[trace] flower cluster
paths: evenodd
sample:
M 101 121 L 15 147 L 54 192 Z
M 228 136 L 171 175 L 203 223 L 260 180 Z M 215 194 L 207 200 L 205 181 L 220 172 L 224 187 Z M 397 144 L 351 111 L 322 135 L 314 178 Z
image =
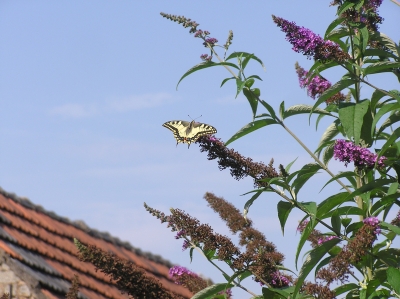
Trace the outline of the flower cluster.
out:
M 333 239 L 337 239 L 337 236 L 322 236 L 322 237 L 318 239 L 318 245 L 320 245 L 328 241 Z
M 337 236 L 326 236 L 320 231 L 316 229 L 313 229 L 309 235 L 307 239 L 311 244 L 311 248 L 315 248 L 328 241 L 337 238 Z M 302 234 L 309 222 L 308 220 L 304 220 L 298 225 L 297 230 Z
M 262 163 L 253 162 L 251 158 L 245 158 L 237 152 L 232 149 L 228 149 L 221 140 L 211 135 L 206 135 L 199 138 L 195 143 L 199 143 L 201 152 L 208 152 L 207 156 L 208 160 L 218 159 L 218 164 L 220 171 L 230 167 L 230 173 L 237 181 L 248 175 L 254 179 L 254 185 L 257 187 L 264 187 L 268 184 L 259 180 L 266 178 L 278 177 L 279 175 L 273 166 L 273 161 L 272 159 L 268 166 Z
M 159 281 L 151 276 L 147 276 L 145 270 L 131 262 L 120 258 L 93 245 L 84 245 L 76 239 L 74 241 L 79 251 L 78 256 L 81 261 L 92 263 L 96 268 L 111 278 L 115 283 L 119 290 L 126 293 L 134 298 L 149 298 L 172 299 L 183 299 L 183 297 L 165 289 Z
M 246 252 L 242 253 L 234 262 L 235 267 L 241 269 L 246 268 L 250 270 L 255 276 L 254 280 L 262 284 L 268 284 L 277 287 L 284 287 L 289 285 L 293 281 L 292 277 L 281 273 L 277 270 L 276 266 L 282 264 L 284 257 L 281 253 L 277 251 L 275 246 L 272 242 L 267 241 L 263 233 L 252 227 L 252 221 L 243 217 L 238 209 L 222 198 L 216 196 L 212 193 L 207 192 L 204 197 L 212 209 L 219 214 L 220 218 L 225 221 L 230 230 L 234 234 L 240 231 L 239 238 L 239 244 L 246 247 Z
M 68 299 L 77 299 L 79 298 L 78 293 L 79 295 L 80 280 L 78 275 L 74 275 L 74 277 L 72 281 L 71 285 L 68 292 L 67 293 L 65 298 Z
M 378 167 L 384 167 L 384 160 L 387 158 L 383 156 L 379 158 L 377 163 L 377 155 L 372 153 L 366 148 L 361 147 L 354 144 L 352 141 L 340 140 L 336 140 L 334 147 L 334 159 L 344 162 L 346 167 L 350 162 L 354 162 L 354 165 L 359 168 L 365 167 L 370 168 L 374 167 L 376 161 Z
M 200 56 L 201 60 L 206 61 L 211 61 L 212 60 L 212 56 L 210 56 L 207 54 L 203 54 Z
M 287 277 L 283 275 L 278 271 L 276 272 L 271 274 L 271 285 L 274 287 L 290 286 L 288 285 L 292 282 Z
M 190 27 L 190 33 L 195 33 L 197 30 L 197 26 L 199 26 L 200 25 L 196 22 L 183 16 L 179 16 L 168 14 L 161 12 L 161 16 L 170 20 L 179 23 L 177 24 L 182 24 L 184 28 L 186 28 Z
M 392 225 L 395 225 L 400 227 L 400 211 L 399 211 L 396 216 L 391 222 Z
M 336 280 L 342 283 L 342 284 L 348 281 L 348 274 L 351 273 L 351 268 L 363 258 L 372 247 L 373 242 L 377 239 L 377 236 L 380 232 L 380 228 L 378 227 L 379 221 L 376 217 L 370 217 L 363 220 L 363 225 L 355 234 L 348 244 L 342 248 L 341 252 L 331 259 L 327 268 L 324 268 L 318 271 L 316 278 L 324 280 L 329 285 Z
M 378 225 L 380 221 L 379 220 L 377 217 L 369 217 L 365 219 L 364 218 L 363 223 L 370 226 L 374 228 L 373 232 L 374 232 L 375 235 L 379 235 L 381 231 L 381 230 Z
M 301 53 L 309 58 L 313 58 L 316 60 L 334 60 L 340 62 L 342 62 L 350 58 L 349 54 L 342 51 L 339 45 L 331 41 L 326 41 L 321 37 L 313 32 L 309 29 L 302 27 L 298 26 L 295 22 L 290 22 L 282 18 L 272 15 L 273 20 L 282 31 L 286 33 L 286 40 L 291 43 L 295 52 Z
M 353 23 L 357 23 L 361 22 L 361 23 L 365 24 L 370 32 L 376 32 L 379 28 L 378 24 L 382 23 L 384 19 L 378 14 L 378 9 L 384 0 L 365 0 L 363 6 L 356 8 L 357 6 L 351 7 L 343 12 L 340 16 L 345 24 Z M 339 6 L 338 9 L 340 9 L 343 2 L 342 0 L 335 0 L 330 4 Z
M 196 293 L 202 290 L 208 286 L 213 284 L 212 280 L 207 280 L 201 277 L 195 273 L 182 266 L 175 266 L 169 269 L 169 274 L 170 278 L 177 284 L 185 287 L 191 291 L 192 293 Z M 227 295 L 224 297 L 228 299 L 232 298 L 232 293 L 231 289 L 227 289 L 218 293 L 220 295 Z
M 305 70 L 296 62 L 295 66 L 296 72 L 298 76 L 299 84 L 301 88 L 306 88 L 308 96 L 314 99 L 319 98 L 325 91 L 331 87 L 331 83 L 327 80 L 322 77 L 317 75 L 312 78 L 308 78 L 308 72 Z M 337 103 L 345 100 L 345 96 L 340 92 L 326 100 L 326 104 L 333 103 Z

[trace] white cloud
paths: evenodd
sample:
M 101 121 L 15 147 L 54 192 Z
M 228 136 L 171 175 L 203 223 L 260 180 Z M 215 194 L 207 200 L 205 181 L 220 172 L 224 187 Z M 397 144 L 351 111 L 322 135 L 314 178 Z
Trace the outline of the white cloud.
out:
M 106 108 L 119 112 L 123 112 L 128 111 L 154 107 L 164 105 L 162 104 L 168 103 L 172 101 L 172 96 L 166 93 L 159 93 L 155 94 L 134 95 L 123 98 L 114 98 L 108 101 L 107 102 Z
M 70 118 L 80 118 L 92 116 L 96 114 L 114 112 L 124 112 L 149 108 L 160 106 L 173 101 L 172 96 L 166 93 L 158 93 L 154 94 L 135 95 L 119 98 L 116 97 L 96 104 L 85 104 L 69 103 L 50 109 L 49 114 Z
M 51 115 L 57 115 L 69 118 L 79 118 L 91 116 L 97 113 L 97 109 L 94 105 L 90 105 L 76 104 L 70 103 L 72 104 L 67 104 L 60 106 L 54 108 L 49 111 Z
M 247 102 L 245 97 L 241 94 L 236 98 L 232 95 L 218 98 L 216 100 L 217 103 L 223 105 L 230 104 L 228 105 L 237 104 L 242 104 L 246 102 Z

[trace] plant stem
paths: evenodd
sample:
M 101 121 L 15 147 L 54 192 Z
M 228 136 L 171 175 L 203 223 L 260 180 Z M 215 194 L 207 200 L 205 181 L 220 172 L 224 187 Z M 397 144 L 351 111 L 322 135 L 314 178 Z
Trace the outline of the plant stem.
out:
M 186 240 L 202 255 L 214 266 L 222 273 L 226 276 L 230 277 L 229 276 L 229 275 L 216 264 L 211 260 L 206 257 L 203 251 L 189 240 Z M 256 294 L 249 290 L 245 287 L 243 286 L 239 283 L 233 280 L 232 283 L 236 286 L 242 289 L 250 294 L 255 297 L 257 296 Z
M 322 161 L 319 160 L 317 156 L 315 156 L 313 152 L 310 150 L 308 148 L 289 128 L 285 126 L 283 122 L 279 119 L 274 119 L 296 140 L 303 148 L 303 149 L 307 151 L 316 162 L 333 178 L 335 177 L 335 176 Z M 350 193 L 352 193 L 350 189 L 339 179 L 335 179 L 344 189 Z M 209 45 L 208 46 L 220 62 L 224 62 L 223 61 L 218 55 L 215 51 L 214 48 Z M 222 65 L 237 79 L 238 79 L 237 75 L 228 67 L 230 66 Z M 262 100 L 257 96 L 253 94 L 258 101 L 261 102 Z M 252 92 L 251 90 L 248 91 Z

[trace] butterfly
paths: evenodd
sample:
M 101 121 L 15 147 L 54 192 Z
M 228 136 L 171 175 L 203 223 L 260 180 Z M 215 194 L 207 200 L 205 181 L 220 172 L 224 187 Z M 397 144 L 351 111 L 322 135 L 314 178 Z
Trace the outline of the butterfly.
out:
M 218 131 L 212 126 L 207 124 L 195 122 L 194 120 L 190 122 L 181 120 L 175 120 L 169 121 L 162 125 L 172 131 L 177 142 L 177 146 L 180 142 L 187 143 L 189 148 L 191 143 L 195 142 L 198 138 L 204 135 L 213 134 Z

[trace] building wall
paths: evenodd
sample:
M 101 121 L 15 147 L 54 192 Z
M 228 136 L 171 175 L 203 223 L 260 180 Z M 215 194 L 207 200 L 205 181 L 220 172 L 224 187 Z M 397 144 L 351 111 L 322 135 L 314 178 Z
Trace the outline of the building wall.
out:
M 38 299 L 31 291 L 31 290 L 27 284 L 14 273 L 6 263 L 2 263 L 0 267 L 0 297 L 5 293 L 11 294 L 13 299 Z

